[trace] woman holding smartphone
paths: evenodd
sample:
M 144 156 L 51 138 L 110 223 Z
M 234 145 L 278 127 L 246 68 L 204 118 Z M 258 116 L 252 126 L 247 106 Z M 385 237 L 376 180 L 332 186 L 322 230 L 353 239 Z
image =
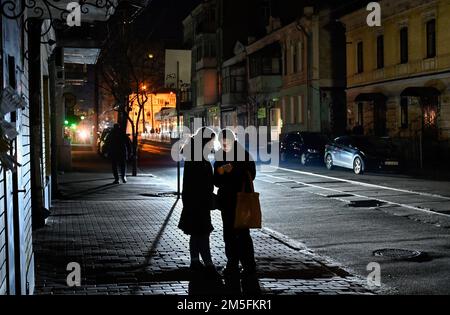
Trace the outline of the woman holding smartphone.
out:
M 243 185 L 249 186 L 249 181 L 254 181 L 256 174 L 256 167 L 255 163 L 248 152 L 238 143 L 234 134 L 231 130 L 224 129 L 219 136 L 219 140 L 221 145 L 221 150 L 216 153 L 216 161 L 214 165 L 214 183 L 218 188 L 218 204 L 222 214 L 223 226 L 223 233 L 227 263 L 224 273 L 225 277 L 235 277 L 240 275 L 239 263 L 242 264 L 244 276 L 250 277 L 255 275 L 256 269 L 256 265 L 254 255 L 254 248 L 249 229 L 234 229 L 235 212 L 237 200 L 237 195 L 242 189 Z

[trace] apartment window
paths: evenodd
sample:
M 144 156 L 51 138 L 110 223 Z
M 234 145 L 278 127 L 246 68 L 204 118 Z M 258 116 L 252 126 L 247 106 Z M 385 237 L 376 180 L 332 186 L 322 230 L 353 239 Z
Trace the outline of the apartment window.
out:
M 292 73 L 297 73 L 298 71 L 298 52 L 296 44 L 291 46 L 291 50 L 292 68 Z
M 283 50 L 283 74 L 286 76 L 288 73 L 288 61 L 287 54 L 288 56 L 287 49 L 287 45 L 286 45 Z
M 297 119 L 297 123 L 303 123 L 304 121 L 304 117 L 303 112 L 304 114 L 303 102 L 303 98 L 300 94 L 298 97 L 298 108 L 297 106 L 298 112 Z
M 232 76 L 230 77 L 229 78 L 230 85 L 229 89 L 226 89 L 230 92 L 237 93 L 245 91 L 245 81 L 243 77 L 236 76 Z
M 426 25 L 427 39 L 427 58 L 434 58 L 436 55 L 436 21 L 437 20 L 433 19 L 429 21 L 428 21 Z
M 298 59 L 299 71 L 302 71 L 303 69 L 303 44 L 304 43 L 300 42 L 298 44 Z
M 292 96 L 290 99 L 290 123 L 293 124 L 296 122 L 295 103 L 295 97 Z
M 358 42 L 357 47 L 357 73 L 363 73 L 364 71 L 363 51 L 363 42 Z
M 408 29 L 409 28 L 405 27 L 400 30 L 400 59 L 401 64 L 405 64 L 408 63 L 409 59 L 409 55 L 408 38 Z
M 357 122 L 358 126 L 363 126 L 364 122 L 364 118 L 363 103 L 358 103 L 357 114 Z
M 286 116 L 287 112 L 286 99 L 287 98 L 283 97 L 282 102 L 282 117 L 283 123 L 285 123 L 288 121 L 286 120 L 287 114 Z
M 406 97 L 402 97 L 400 107 L 401 105 L 401 128 L 403 129 L 407 129 L 409 124 L 408 113 L 408 98 Z
M 381 69 L 384 68 L 384 37 L 385 36 L 381 35 L 377 37 L 377 69 Z

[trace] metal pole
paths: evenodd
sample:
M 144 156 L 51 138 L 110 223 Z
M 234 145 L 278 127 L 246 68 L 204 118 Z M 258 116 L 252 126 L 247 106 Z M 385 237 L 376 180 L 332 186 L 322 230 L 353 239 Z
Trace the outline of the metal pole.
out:
M 177 80 L 176 87 L 176 101 L 177 121 L 177 137 L 179 141 L 181 139 L 180 134 L 180 94 L 179 81 L 180 83 L 179 76 L 179 61 L 177 61 L 177 66 L 176 70 L 177 72 L 176 76 Z M 177 165 L 177 194 L 178 200 L 181 196 L 181 164 L 178 158 Z

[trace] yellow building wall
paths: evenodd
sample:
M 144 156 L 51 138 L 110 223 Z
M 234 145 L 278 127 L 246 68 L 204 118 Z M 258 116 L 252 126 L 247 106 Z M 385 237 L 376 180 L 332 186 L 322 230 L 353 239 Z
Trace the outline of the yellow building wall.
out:
M 412 9 L 406 11 L 402 14 L 398 14 L 382 19 L 382 27 L 370 27 L 365 24 L 358 28 L 347 32 L 347 66 L 348 86 L 350 87 L 368 83 L 401 77 L 406 77 L 423 73 L 440 71 L 450 69 L 450 2 L 446 0 L 437 1 L 436 10 L 437 32 L 437 56 L 435 59 L 435 65 L 426 64 L 426 18 L 423 14 L 430 10 L 427 6 L 422 6 Z M 409 61 L 408 66 L 404 66 L 400 65 L 400 31 L 402 20 L 408 26 L 409 44 Z M 383 34 L 385 42 L 385 66 L 381 73 L 377 68 L 376 39 L 379 34 Z M 357 55 L 356 57 L 357 43 L 362 40 L 364 47 L 364 73 L 357 75 Z

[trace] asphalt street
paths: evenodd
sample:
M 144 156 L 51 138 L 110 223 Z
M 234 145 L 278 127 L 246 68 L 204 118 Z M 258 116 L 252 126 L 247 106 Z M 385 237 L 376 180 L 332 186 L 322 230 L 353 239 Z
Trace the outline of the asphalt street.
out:
M 336 169 L 331 171 L 318 166 L 304 168 L 291 164 L 259 172 L 254 186 L 261 195 L 264 226 L 304 244 L 315 251 L 341 264 L 350 271 L 365 278 L 369 273 L 367 267 L 372 261 L 381 265 L 381 280 L 384 292 L 390 294 L 450 294 L 450 182 L 415 178 L 404 175 L 373 173 L 357 176 L 350 171 Z M 168 185 L 175 191 L 177 187 L 176 164 L 171 161 L 169 151 L 146 145 L 141 153 L 139 166 L 141 175 Z M 393 249 L 419 251 L 423 254 L 415 259 L 396 257 L 375 256 L 374 252 L 380 249 Z M 86 163 L 91 159 L 85 159 Z

